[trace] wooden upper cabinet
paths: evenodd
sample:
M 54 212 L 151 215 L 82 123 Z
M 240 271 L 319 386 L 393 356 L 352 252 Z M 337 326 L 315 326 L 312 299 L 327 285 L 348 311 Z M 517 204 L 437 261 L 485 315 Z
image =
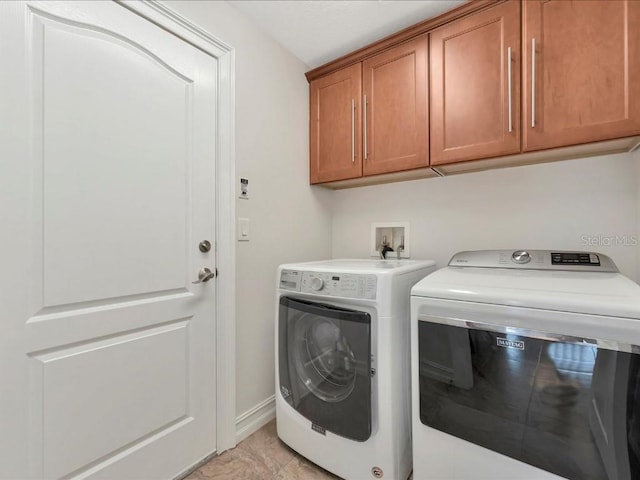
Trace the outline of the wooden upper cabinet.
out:
M 312 184 L 360 177 L 362 173 L 361 136 L 361 110 L 360 106 L 362 73 L 360 63 L 310 82 L 310 180 Z
M 404 30 L 307 73 L 310 85 L 310 183 L 327 183 L 336 188 L 420 176 L 452 173 L 471 168 L 485 168 L 552 159 L 574 155 L 628 148 L 640 133 L 640 0 L 473 0 L 447 13 Z M 440 171 L 426 167 L 441 165 Z
M 363 175 L 372 175 L 399 171 L 428 166 L 428 136 L 427 71 L 428 37 L 424 35 L 411 41 L 399 45 L 363 61 L 363 88 L 365 117 L 363 121 L 363 148 L 364 152 Z
M 525 151 L 538 150 L 629 136 L 640 133 L 640 1 L 544 0 L 528 0 L 524 3 L 523 30 L 524 54 L 523 147 Z
M 431 164 L 435 165 L 512 154 L 520 152 L 520 77 L 521 55 L 520 2 L 510 1 L 453 22 L 433 31 L 430 36 Z

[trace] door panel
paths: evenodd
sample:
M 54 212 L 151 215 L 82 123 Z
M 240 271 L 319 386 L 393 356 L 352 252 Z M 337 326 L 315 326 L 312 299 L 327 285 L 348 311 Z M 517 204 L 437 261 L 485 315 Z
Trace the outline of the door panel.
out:
M 187 276 L 187 172 L 191 160 L 188 154 L 188 126 L 193 104 L 193 82 L 146 53 L 139 45 L 135 47 L 109 34 L 49 21 L 42 24 L 37 16 L 34 20 L 35 34 L 43 40 L 34 42 L 34 56 L 42 58 L 43 72 L 33 87 L 43 93 L 43 121 L 33 125 L 42 129 L 43 142 L 42 157 L 36 159 L 36 168 L 42 164 L 43 199 L 37 198 L 34 203 L 44 205 L 44 306 L 51 306 L 173 289 L 183 287 Z M 69 108 L 69 91 L 74 91 L 73 101 L 82 108 Z M 137 240 L 122 235 L 122 231 L 136 232 Z M 98 251 L 96 245 L 109 245 Z M 67 225 L 81 225 L 68 230 Z M 119 72 L 115 83 L 114 72 Z
M 64 348 L 32 357 L 33 361 L 40 363 L 45 394 L 43 405 L 44 478 L 60 478 L 119 450 L 124 446 L 137 444 L 140 440 L 163 431 L 182 420 L 194 420 L 188 413 L 188 321 L 184 320 L 165 326 Z M 140 349 L 150 353 L 144 357 L 140 357 Z M 126 392 L 126 395 L 113 395 L 113 392 Z M 138 408 L 131 408 L 134 401 Z
M 361 64 L 356 64 L 310 83 L 310 180 L 311 184 L 360 177 L 362 173 L 362 159 L 359 146 L 361 137 L 361 111 L 359 104 L 361 93 Z
M 430 33 L 431 117 L 431 163 L 435 165 L 520 152 L 520 7 L 519 2 L 511 1 L 451 23 Z M 509 108 L 511 108 L 511 129 L 509 125 Z
M 569 1 L 533 1 L 524 2 L 524 80 L 525 94 L 523 106 L 524 138 L 524 150 L 528 151 L 640 134 L 640 3 L 635 1 L 618 1 L 600 2 L 573 0 Z M 535 57 L 532 58 L 533 51 L 532 40 L 535 40 Z
M 200 267 L 215 268 L 215 252 L 200 253 L 198 241 L 215 240 L 216 60 L 114 2 L 3 2 L 0 6 L 0 45 L 12 45 L 11 49 L 1 48 L 0 123 L 11 126 L 0 134 L 0 184 L 12 187 L 0 189 L 0 216 L 11 233 L 0 249 L 2 300 L 6 316 L 0 330 L 0 376 L 13 386 L 0 397 L 0 478 L 173 478 L 215 450 L 215 281 L 194 285 Z
M 363 175 L 371 175 L 405 170 L 428 166 L 427 145 L 428 141 L 427 64 L 427 36 L 423 36 L 363 61 L 363 93 L 367 101 L 365 119 Z

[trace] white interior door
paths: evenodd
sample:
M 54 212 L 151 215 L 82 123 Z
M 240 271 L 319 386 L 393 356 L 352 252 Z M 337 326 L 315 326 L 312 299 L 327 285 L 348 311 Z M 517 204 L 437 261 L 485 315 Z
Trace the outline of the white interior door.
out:
M 215 241 L 216 59 L 113 2 L 0 2 L 0 308 L 0 478 L 172 478 L 215 450 L 216 429 L 215 414 L 215 279 L 194 285 L 201 267 L 215 268 L 215 251 L 200 252 L 199 241 Z

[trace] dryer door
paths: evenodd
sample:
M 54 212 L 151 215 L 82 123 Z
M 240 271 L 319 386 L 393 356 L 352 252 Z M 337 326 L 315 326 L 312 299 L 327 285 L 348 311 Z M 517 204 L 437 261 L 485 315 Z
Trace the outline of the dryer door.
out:
M 468 441 L 569 479 L 580 480 L 640 480 L 640 348 L 607 340 L 590 339 L 458 319 L 421 315 L 418 324 L 419 413 L 422 424 Z
M 320 433 L 327 431 L 353 440 L 366 441 L 371 433 L 371 317 L 368 313 L 287 297 L 281 297 L 279 309 L 279 366 L 280 390 L 285 400 L 312 423 L 311 428 Z

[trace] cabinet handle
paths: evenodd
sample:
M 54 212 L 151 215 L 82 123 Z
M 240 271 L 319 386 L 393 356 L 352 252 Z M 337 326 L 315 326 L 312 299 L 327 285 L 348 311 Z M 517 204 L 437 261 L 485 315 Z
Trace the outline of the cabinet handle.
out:
M 507 52 L 507 70 L 508 80 L 508 132 L 511 133 L 513 129 L 512 126 L 512 72 L 511 47 L 508 47 Z
M 531 127 L 535 129 L 535 96 L 536 92 L 535 81 L 536 77 L 535 73 L 536 67 L 536 52 L 535 48 L 536 46 L 536 42 L 535 38 L 532 38 L 532 47 L 531 79 Z
M 352 163 L 355 163 L 355 101 L 356 100 L 352 99 L 351 107 L 352 121 Z
M 363 111 L 364 117 L 364 160 L 368 159 L 368 151 L 367 130 L 367 98 L 365 94 L 364 96 L 363 104 L 364 106 L 364 113 Z

